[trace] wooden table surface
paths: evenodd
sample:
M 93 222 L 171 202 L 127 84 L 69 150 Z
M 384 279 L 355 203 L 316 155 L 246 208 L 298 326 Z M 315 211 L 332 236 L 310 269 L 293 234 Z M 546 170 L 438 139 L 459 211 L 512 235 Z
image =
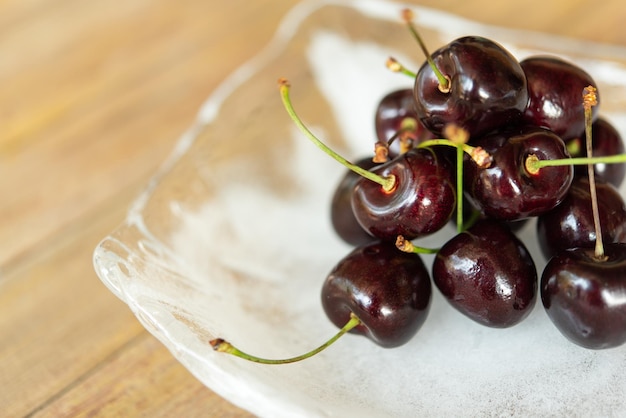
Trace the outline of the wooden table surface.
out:
M 204 99 L 229 73 L 268 42 L 279 20 L 297 0 L 129 0 L 117 2 L 90 0 L 4 0 L 0 4 L 0 243 L 0 416 L 182 416 L 239 417 L 250 416 L 204 387 L 135 319 L 128 308 L 105 288 L 94 272 L 91 257 L 97 242 L 122 221 L 129 205 L 159 165 L 164 160 Z M 536 0 L 514 1 L 472 0 L 416 0 L 412 3 L 435 7 L 483 22 L 535 30 L 626 46 L 626 7 L 621 0 Z

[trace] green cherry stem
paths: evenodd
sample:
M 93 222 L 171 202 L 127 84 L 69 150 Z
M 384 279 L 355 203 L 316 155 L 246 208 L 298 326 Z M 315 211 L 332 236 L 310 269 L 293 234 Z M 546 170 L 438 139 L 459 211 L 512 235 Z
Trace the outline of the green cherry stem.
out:
M 440 250 L 433 248 L 427 248 L 414 245 L 413 243 L 401 235 L 399 235 L 396 240 L 396 247 L 400 250 L 407 253 L 424 254 L 435 254 Z
M 319 347 L 304 354 L 295 357 L 283 359 L 267 359 L 248 354 L 240 350 L 228 342 L 220 338 L 209 341 L 210 344 L 215 351 L 230 354 L 248 361 L 257 363 L 274 365 L 279 364 L 287 364 L 301 361 L 311 357 L 326 349 L 345 334 L 357 326 L 361 324 L 361 321 L 351 312 L 349 321 L 330 339 Z
M 453 124 L 449 124 L 444 127 L 443 132 L 447 139 L 436 139 L 424 141 L 417 146 L 420 147 L 427 147 L 435 145 L 442 145 L 456 147 L 456 171 L 457 177 L 456 186 L 457 206 L 456 204 L 457 215 L 456 213 L 457 232 L 462 233 L 466 228 L 463 217 L 463 188 L 464 154 L 467 153 L 478 166 L 484 168 L 489 167 L 492 161 L 492 157 L 483 149 L 479 147 L 474 147 L 467 144 L 469 140 L 469 134 L 465 129 Z
M 464 153 L 468 154 L 477 165 L 483 168 L 488 168 L 492 162 L 492 158 L 485 150 L 480 147 L 475 147 L 464 143 L 460 143 L 447 139 L 433 139 L 420 142 L 417 146 L 417 148 L 424 148 L 439 145 L 450 146 L 459 149 Z
M 404 74 L 412 78 L 416 78 L 416 73 L 408 69 L 402 64 L 392 57 L 389 57 L 386 62 L 386 66 L 390 71 Z
M 402 13 L 402 17 L 412 35 L 418 43 L 430 66 L 437 78 L 439 83 L 439 90 L 444 93 L 448 93 L 450 90 L 450 78 L 442 73 L 437 67 L 420 35 L 412 22 L 414 15 L 410 9 L 403 9 Z
M 456 145 L 456 159 L 457 177 L 456 181 L 457 211 L 457 232 L 460 233 L 464 231 L 463 194 L 463 170 L 465 147 L 470 147 L 466 144 L 469 140 L 469 133 L 465 130 L 453 124 L 449 124 L 444 127 L 443 134 Z M 476 151 L 476 147 L 471 147 L 469 154 L 473 157 Z
M 617 154 L 609 156 L 593 157 L 581 157 L 560 159 L 548 160 L 541 160 L 536 155 L 532 154 L 528 156 L 525 164 L 527 169 L 531 174 L 535 174 L 542 168 L 554 166 L 581 165 L 585 165 L 601 163 L 609 164 L 626 162 L 626 154 Z
M 464 231 L 463 196 L 463 171 L 464 151 L 462 147 L 458 145 L 457 150 L 456 162 L 457 170 L 457 181 L 456 179 L 457 187 L 457 232 L 460 233 Z
M 312 133 L 304 124 L 295 111 L 290 99 L 290 85 L 286 79 L 282 78 L 279 81 L 280 91 L 283 104 L 290 117 L 303 134 L 313 142 L 317 146 L 328 155 L 343 165 L 357 174 L 380 185 L 386 192 L 393 190 L 396 180 L 395 176 L 383 177 L 360 167 L 350 162 L 334 151 L 327 146 Z
M 398 140 L 400 143 L 400 152 L 404 153 L 408 151 L 412 148 L 415 139 L 412 133 L 417 129 L 417 120 L 411 117 L 405 117 L 401 122 L 401 127 L 393 136 L 386 141 L 377 141 L 375 145 L 373 162 L 378 163 L 383 163 L 388 161 L 389 153 L 389 148 L 394 141 Z

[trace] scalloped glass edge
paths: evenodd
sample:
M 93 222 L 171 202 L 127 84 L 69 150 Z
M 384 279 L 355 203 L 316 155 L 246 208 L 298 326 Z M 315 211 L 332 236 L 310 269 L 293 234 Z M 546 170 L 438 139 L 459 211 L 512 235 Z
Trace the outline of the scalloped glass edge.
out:
M 626 62 L 626 49 L 618 46 L 603 45 L 533 32 L 488 26 L 443 12 L 418 6 L 377 0 L 333 1 L 311 1 L 303 2 L 290 11 L 279 26 L 273 39 L 261 52 L 230 75 L 210 96 L 200 109 L 194 122 L 179 139 L 170 155 L 129 209 L 125 222 L 97 245 L 93 257 L 94 268 L 101 281 L 120 299 L 126 303 L 145 328 L 160 340 L 187 369 L 211 389 L 235 404 L 260 416 L 330 416 L 336 413 L 351 413 L 350 401 L 344 409 L 326 409 L 315 404 L 315 400 L 307 402 L 280 397 L 275 388 L 269 387 L 260 388 L 252 382 L 247 383 L 233 373 L 233 369 L 249 367 L 226 360 L 231 368 L 227 370 L 218 360 L 216 364 L 206 361 L 207 351 L 199 352 L 189 348 L 186 338 L 196 338 L 204 331 L 192 330 L 188 322 L 164 313 L 148 296 L 134 293 L 133 279 L 153 268 L 167 268 L 168 266 L 153 266 L 119 237 L 127 235 L 140 237 L 138 245 L 147 253 L 161 255 L 168 250 L 159 246 L 159 240 L 145 223 L 144 214 L 146 203 L 172 168 L 188 151 L 202 130 L 214 121 L 224 100 L 246 81 L 252 77 L 286 47 L 304 21 L 314 12 L 330 5 L 351 8 L 364 15 L 383 20 L 396 21 L 401 8 L 410 7 L 417 11 L 417 22 L 425 28 L 432 28 L 435 21 L 438 30 L 450 39 L 466 34 L 479 33 L 485 36 L 491 36 L 507 47 L 520 39 L 531 45 L 547 45 L 558 44 L 558 51 L 565 54 L 584 49 L 592 62 L 597 50 Z M 611 76 L 619 75 L 620 83 L 626 83 L 626 69 L 609 65 L 605 68 L 595 68 L 599 72 L 607 71 Z M 615 381 L 624 376 L 625 364 L 622 360 L 612 374 L 603 368 L 608 380 Z M 618 396 L 626 390 L 623 384 L 609 390 L 616 394 L 614 411 L 626 405 L 626 401 Z M 623 133 L 626 126 L 626 117 L 619 113 L 609 115 Z M 515 412 L 515 405 L 509 405 L 509 409 L 483 412 L 488 415 Z M 267 369 L 266 379 L 279 379 L 283 375 Z M 390 361 L 390 353 L 374 350 L 382 361 Z M 382 407 L 367 412 L 372 416 L 389 412 Z M 595 363 L 609 361 L 590 356 L 587 361 Z M 400 355 L 406 355 L 406 350 L 399 349 Z M 578 411 L 570 410 L 566 412 L 576 415 Z M 594 407 L 587 412 L 598 412 Z M 303 343 L 316 344 L 316 340 Z M 166 256 L 176 258 L 175 253 Z M 516 411 L 521 414 L 531 411 Z M 575 347 L 565 351 L 576 351 Z

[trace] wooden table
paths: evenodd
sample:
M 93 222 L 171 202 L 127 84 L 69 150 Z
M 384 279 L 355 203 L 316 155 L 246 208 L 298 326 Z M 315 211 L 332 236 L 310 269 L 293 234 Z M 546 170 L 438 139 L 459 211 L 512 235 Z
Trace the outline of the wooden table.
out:
M 0 416 L 249 416 L 201 385 L 155 338 L 142 328 L 126 306 L 105 288 L 94 272 L 90 256 L 97 242 L 123 220 L 127 207 L 172 148 L 202 102 L 226 75 L 268 42 L 278 21 L 297 0 L 180 0 L 130 0 L 119 2 L 88 0 L 6 0 L 0 4 L 0 254 Z M 413 3 L 436 7 L 484 22 L 626 45 L 625 10 L 622 0 L 560 0 L 492 1 L 417 0 Z

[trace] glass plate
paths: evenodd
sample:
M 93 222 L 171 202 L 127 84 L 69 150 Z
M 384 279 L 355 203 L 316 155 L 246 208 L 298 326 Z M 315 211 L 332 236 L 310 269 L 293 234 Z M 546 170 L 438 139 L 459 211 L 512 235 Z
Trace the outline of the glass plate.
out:
M 264 417 L 390 417 L 478 415 L 482 416 L 611 415 L 626 409 L 626 347 L 601 351 L 587 351 L 566 341 L 552 325 L 538 302 L 529 319 L 510 329 L 490 329 L 476 324 L 455 312 L 435 290 L 432 308 L 425 325 L 410 343 L 395 349 L 382 349 L 361 336 L 348 335 L 326 351 L 304 362 L 280 366 L 257 365 L 213 351 L 208 341 L 218 336 L 229 340 L 245 351 L 271 358 L 290 357 L 313 348 L 336 332 L 321 308 L 320 289 L 327 272 L 351 249 L 334 235 L 329 220 L 329 200 L 344 170 L 299 133 L 281 105 L 277 84 L 279 76 L 290 79 L 294 105 L 307 124 L 331 146 L 349 159 L 371 154 L 374 134 L 373 114 L 377 101 L 392 89 L 411 86 L 411 79 L 385 69 L 389 55 L 416 69 L 424 57 L 399 18 L 401 4 L 375 0 L 304 2 L 287 16 L 270 45 L 231 75 L 210 97 L 169 158 L 130 209 L 126 221 L 99 244 L 94 253 L 95 270 L 107 287 L 130 307 L 140 321 L 205 385 L 240 407 Z M 554 53 L 578 63 L 595 77 L 602 95 L 602 113 L 626 133 L 626 49 L 477 24 L 439 11 L 411 6 L 431 50 L 463 34 L 483 35 L 498 41 L 520 58 L 538 52 Z M 545 264 L 535 244 L 532 223 L 521 232 L 540 270 Z M 438 243 L 454 233 L 452 226 L 435 236 Z

